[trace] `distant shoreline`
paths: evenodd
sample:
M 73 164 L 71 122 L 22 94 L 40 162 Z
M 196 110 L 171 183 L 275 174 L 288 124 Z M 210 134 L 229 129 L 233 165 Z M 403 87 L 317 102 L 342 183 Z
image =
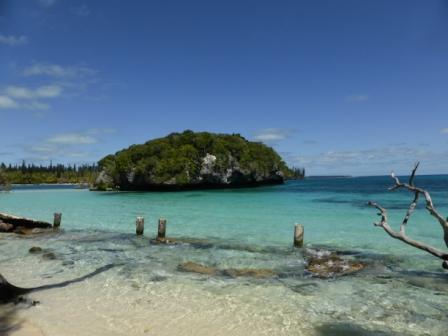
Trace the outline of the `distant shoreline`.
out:
M 39 188 L 39 189 L 46 188 L 60 188 L 81 189 L 88 189 L 90 188 L 90 184 L 80 183 L 29 183 L 25 184 L 22 183 L 18 184 L 12 184 L 10 185 L 11 189 L 20 189 Z
M 82 183 L 14 183 L 10 185 L 13 186 L 29 186 L 33 185 L 38 186 L 52 186 L 56 185 L 63 186 L 81 186 L 85 185 L 87 186 L 90 184 Z

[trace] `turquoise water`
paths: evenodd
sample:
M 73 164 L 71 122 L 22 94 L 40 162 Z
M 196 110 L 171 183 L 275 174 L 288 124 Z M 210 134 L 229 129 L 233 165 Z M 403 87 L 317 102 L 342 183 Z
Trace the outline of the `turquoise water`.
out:
M 174 237 L 215 238 L 265 246 L 290 246 L 294 222 L 305 225 L 307 243 L 328 245 L 339 248 L 364 249 L 380 253 L 414 254 L 416 251 L 386 237 L 382 230 L 371 225 L 376 219 L 376 211 L 366 206 L 366 201 L 375 200 L 390 210 L 391 221 L 398 224 L 402 219 L 412 196 L 406 191 L 389 192 L 390 180 L 386 177 L 367 178 L 331 179 L 292 181 L 281 186 L 239 190 L 181 192 L 173 193 L 99 193 L 73 189 L 34 189 L 16 190 L 8 194 L 0 194 L 0 207 L 4 211 L 52 222 L 53 212 L 63 212 L 63 229 L 68 230 L 101 230 L 124 233 L 134 233 L 136 216 L 144 216 L 146 221 L 145 229 L 148 236 L 155 236 L 158 218 L 163 217 L 168 220 L 168 235 Z M 439 247 L 443 247 L 439 226 L 428 215 L 422 204 L 411 220 L 408 233 Z M 439 210 L 443 213 L 448 213 L 448 176 L 420 177 L 420 184 L 428 187 Z
M 11 279 L 22 279 L 22 285 L 32 286 L 75 278 L 106 264 L 118 265 L 113 270 L 103 273 L 85 283 L 35 294 L 44 308 L 27 310 L 20 315 L 38 325 L 48 335 L 59 335 L 62 330 L 48 322 L 52 307 L 67 306 L 67 314 L 74 314 L 86 324 L 90 317 L 70 310 L 63 298 L 79 299 L 81 305 L 99 294 L 104 305 L 97 306 L 98 300 L 90 303 L 91 308 L 101 313 L 95 334 L 145 334 L 145 330 L 157 327 L 160 335 L 190 335 L 230 334 L 235 334 L 304 335 L 444 335 L 448 324 L 448 279 L 435 258 L 392 239 L 371 223 L 377 220 L 376 211 L 366 206 L 367 201 L 374 200 L 389 209 L 392 224 L 397 224 L 402 220 L 412 195 L 405 191 L 387 192 L 391 182 L 388 177 L 316 179 L 288 182 L 284 185 L 251 189 L 156 193 L 100 193 L 68 188 L 18 188 L 9 193 L 0 193 L 0 211 L 50 221 L 54 212 L 63 212 L 62 233 L 30 239 L 4 235 L 0 238 L 0 269 Z M 370 267 L 356 275 L 330 280 L 315 279 L 305 272 L 302 251 L 291 249 L 294 223 L 305 225 L 305 243 L 307 247 L 336 250 L 352 258 L 358 258 L 368 263 Z M 274 269 L 281 275 L 273 279 L 231 279 L 178 272 L 177 264 L 192 261 L 220 269 L 248 267 Z M 408 235 L 443 249 L 442 233 L 438 223 L 430 217 L 422 204 L 410 220 Z M 415 182 L 429 190 L 439 211 L 448 215 L 448 175 L 438 176 L 419 176 Z M 155 313 L 166 310 L 167 315 L 178 316 L 171 330 L 160 325 L 139 329 L 133 323 L 155 309 L 148 302 L 142 303 L 142 292 L 160 297 Z M 158 246 L 149 244 L 149 238 L 154 238 L 159 217 L 168 219 L 167 236 L 191 241 L 177 246 Z M 45 261 L 26 252 L 34 244 L 49 249 L 59 257 L 55 260 Z M 119 306 L 134 313 L 127 316 L 129 323 L 117 325 L 109 321 L 112 306 L 123 316 Z M 145 217 L 145 237 L 135 237 L 135 220 L 138 215 Z M 215 334 L 206 328 L 181 328 L 188 320 L 214 326 Z M 82 334 L 79 323 L 73 325 L 73 334 Z M 169 303 L 173 301 L 183 303 L 185 311 Z M 158 287 L 167 292 L 163 295 L 154 291 Z

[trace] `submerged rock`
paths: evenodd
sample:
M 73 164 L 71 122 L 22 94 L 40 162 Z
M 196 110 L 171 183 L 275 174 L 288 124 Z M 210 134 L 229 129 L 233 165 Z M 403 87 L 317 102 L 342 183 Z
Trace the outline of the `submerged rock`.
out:
M 41 254 L 42 259 L 47 260 L 53 260 L 58 259 L 57 255 L 50 250 L 48 249 L 44 249 L 38 246 L 34 246 L 29 249 L 29 253 L 34 254 Z
M 33 254 L 42 253 L 43 251 L 43 249 L 42 248 L 37 246 L 34 246 L 29 249 L 29 253 Z
M 263 278 L 269 278 L 277 276 L 277 272 L 270 269 L 258 269 L 252 268 L 232 269 L 234 268 L 220 270 L 216 268 L 212 267 L 189 261 L 178 265 L 178 270 L 184 272 L 189 272 L 201 274 L 210 275 L 224 276 L 233 278 L 242 277 L 251 277 L 260 279 Z
M 306 270 L 316 276 L 323 278 L 327 278 L 346 275 L 355 273 L 365 268 L 365 263 L 358 261 L 354 260 L 344 259 L 338 255 L 334 252 L 324 251 L 306 250 L 306 257 L 307 261 Z
M 289 289 L 296 293 L 298 293 L 304 296 L 308 296 L 312 295 L 316 292 L 317 292 L 319 285 L 316 283 L 302 283 L 300 284 L 292 285 L 288 286 Z
M 44 254 L 43 253 L 42 258 L 45 260 L 53 260 L 57 259 L 57 256 L 52 252 L 48 252 Z
M 189 261 L 178 265 L 178 270 L 184 272 L 189 272 L 208 275 L 213 275 L 217 274 L 217 272 L 216 268 L 211 267 Z
M 244 268 L 242 269 L 225 269 L 221 271 L 221 274 L 234 278 L 241 277 L 266 278 L 270 278 L 279 275 L 274 271 L 270 269 L 260 269 Z
M 160 245 L 177 245 L 181 243 L 181 242 L 177 241 L 179 240 L 164 238 L 154 238 L 156 239 L 151 239 L 150 242 L 151 244 Z

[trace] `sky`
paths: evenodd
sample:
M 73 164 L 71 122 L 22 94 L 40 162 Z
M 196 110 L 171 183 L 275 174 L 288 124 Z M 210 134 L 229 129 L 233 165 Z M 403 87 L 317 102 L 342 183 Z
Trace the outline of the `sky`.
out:
M 290 166 L 305 167 L 308 175 L 385 175 L 393 170 L 400 174 L 408 174 L 416 160 L 421 162 L 420 174 L 448 173 L 448 0 L 324 0 L 303 1 L 225 0 L 152 0 L 142 1 L 106 0 L 0 0 L 0 162 L 67 163 L 91 163 L 130 145 L 185 130 L 238 133 L 250 140 L 264 142 L 278 151 Z

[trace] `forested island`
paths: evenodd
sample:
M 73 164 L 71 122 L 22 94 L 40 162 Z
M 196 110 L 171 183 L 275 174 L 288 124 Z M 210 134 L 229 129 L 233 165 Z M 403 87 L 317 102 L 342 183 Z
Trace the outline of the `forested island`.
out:
M 98 162 L 101 172 L 96 182 L 96 187 L 100 190 L 115 188 L 122 190 L 171 190 L 246 187 L 273 184 L 282 184 L 286 178 L 297 176 L 304 171 L 290 169 L 276 152 L 271 148 L 259 142 L 252 142 L 237 134 L 218 134 L 206 132 L 195 132 L 187 130 L 182 133 L 173 133 L 165 137 L 152 140 L 140 145 L 133 145 L 112 155 L 107 156 Z
M 168 190 L 241 187 L 283 183 L 285 179 L 302 179 L 306 171 L 302 168 L 289 168 L 273 149 L 259 142 L 252 142 L 237 134 L 217 134 L 206 132 L 195 132 L 186 130 L 182 133 L 173 133 L 165 137 L 152 140 L 140 145 L 134 145 L 101 159 L 98 164 L 67 165 L 61 164 L 37 165 L 24 162 L 16 165 L 0 163 L 0 189 L 9 189 L 11 184 L 61 184 L 68 183 L 90 185 L 96 190 Z

